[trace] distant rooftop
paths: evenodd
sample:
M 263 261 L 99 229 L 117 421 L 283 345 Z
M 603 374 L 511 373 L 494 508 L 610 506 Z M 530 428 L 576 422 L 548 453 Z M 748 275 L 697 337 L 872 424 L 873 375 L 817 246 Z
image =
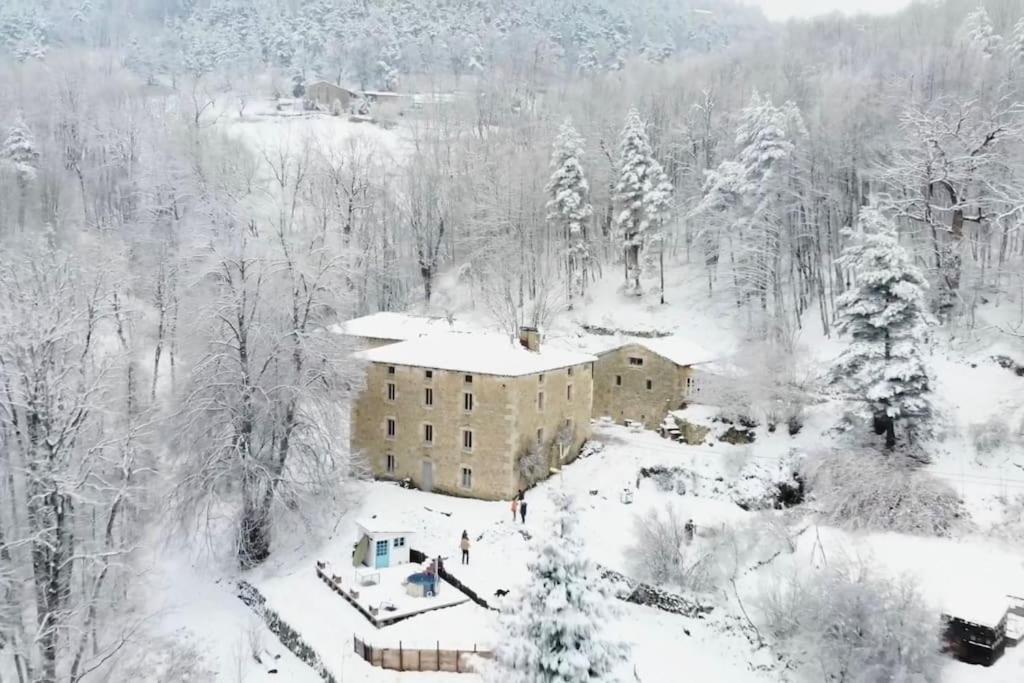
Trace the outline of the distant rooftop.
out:
M 541 345 L 540 352 L 529 351 L 507 336 L 490 333 L 468 333 L 452 332 L 421 337 L 360 352 L 359 357 L 372 362 L 481 374 L 505 376 L 521 376 L 595 361 L 596 357 L 586 353 Z
M 380 312 L 346 321 L 339 326 L 339 331 L 344 334 L 366 338 L 384 339 L 403 341 L 427 335 L 453 331 L 465 328 L 453 320 L 451 324 L 446 318 L 424 316 L 395 312 Z

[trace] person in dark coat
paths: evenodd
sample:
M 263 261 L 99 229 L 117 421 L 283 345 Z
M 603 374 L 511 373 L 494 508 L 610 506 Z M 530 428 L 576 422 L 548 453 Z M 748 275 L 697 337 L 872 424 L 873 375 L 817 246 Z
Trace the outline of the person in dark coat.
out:
M 527 502 L 523 499 L 522 499 L 519 506 L 519 509 L 522 523 L 525 524 L 526 515 L 527 513 Z
M 467 531 L 464 530 L 461 538 L 460 545 L 462 553 L 462 564 L 467 565 L 469 564 L 469 558 L 470 540 Z

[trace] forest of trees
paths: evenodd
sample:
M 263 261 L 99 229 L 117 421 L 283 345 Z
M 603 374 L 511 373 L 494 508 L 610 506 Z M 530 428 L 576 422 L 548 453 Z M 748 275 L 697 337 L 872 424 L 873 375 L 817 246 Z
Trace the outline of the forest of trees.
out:
M 901 349 L 868 369 L 854 348 L 844 361 L 864 380 L 836 382 L 836 390 L 856 392 L 898 362 L 915 369 L 923 320 L 967 330 L 981 302 L 1024 299 L 1024 20 L 1018 0 L 959 0 L 915 5 L 894 17 L 831 17 L 777 26 L 732 3 L 383 0 L 370 1 L 6 0 L 0 11 L 0 283 L 0 656 L 12 656 L 21 681 L 76 681 L 117 654 L 138 624 L 116 616 L 134 598 L 131 558 L 158 521 L 170 520 L 208 540 L 230 533 L 239 566 L 254 567 L 270 554 L 275 525 L 301 524 L 311 500 L 344 502 L 344 482 L 364 476 L 347 451 L 344 401 L 362 380 L 343 339 L 328 332 L 333 322 L 372 311 L 439 306 L 438 279 L 453 272 L 499 325 L 539 324 L 586 301 L 596 277 L 621 277 L 623 293 L 665 301 L 665 264 L 689 264 L 705 273 L 708 297 L 724 297 L 754 338 L 788 350 L 801 326 L 836 327 L 864 344 L 894 335 Z M 372 89 L 458 92 L 451 105 L 429 110 L 399 127 L 402 150 L 391 152 L 360 136 L 333 148 L 312 137 L 274 143 L 244 140 L 221 123 L 256 99 L 290 97 L 316 78 Z M 887 393 L 865 397 L 877 427 L 896 445 L 895 418 L 926 418 L 926 376 L 903 372 Z M 888 285 L 905 295 L 897 329 L 873 330 L 859 302 L 885 298 Z M 899 268 L 871 283 L 850 275 L 865 264 Z

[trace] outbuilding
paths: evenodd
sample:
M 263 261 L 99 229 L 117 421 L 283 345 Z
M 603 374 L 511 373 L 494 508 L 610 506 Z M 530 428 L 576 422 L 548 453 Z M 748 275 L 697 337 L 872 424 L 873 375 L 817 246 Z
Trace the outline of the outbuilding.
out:
M 414 533 L 408 526 L 377 516 L 357 521 L 359 536 L 353 555 L 353 566 L 364 566 L 381 569 L 410 563 L 409 547 Z

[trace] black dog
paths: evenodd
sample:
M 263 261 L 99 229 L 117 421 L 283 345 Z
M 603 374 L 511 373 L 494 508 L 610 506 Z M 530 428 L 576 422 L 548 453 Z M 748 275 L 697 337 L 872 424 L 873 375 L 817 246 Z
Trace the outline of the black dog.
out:
M 494 592 L 495 597 L 503 597 L 507 595 L 509 591 L 504 589 L 499 589 Z

